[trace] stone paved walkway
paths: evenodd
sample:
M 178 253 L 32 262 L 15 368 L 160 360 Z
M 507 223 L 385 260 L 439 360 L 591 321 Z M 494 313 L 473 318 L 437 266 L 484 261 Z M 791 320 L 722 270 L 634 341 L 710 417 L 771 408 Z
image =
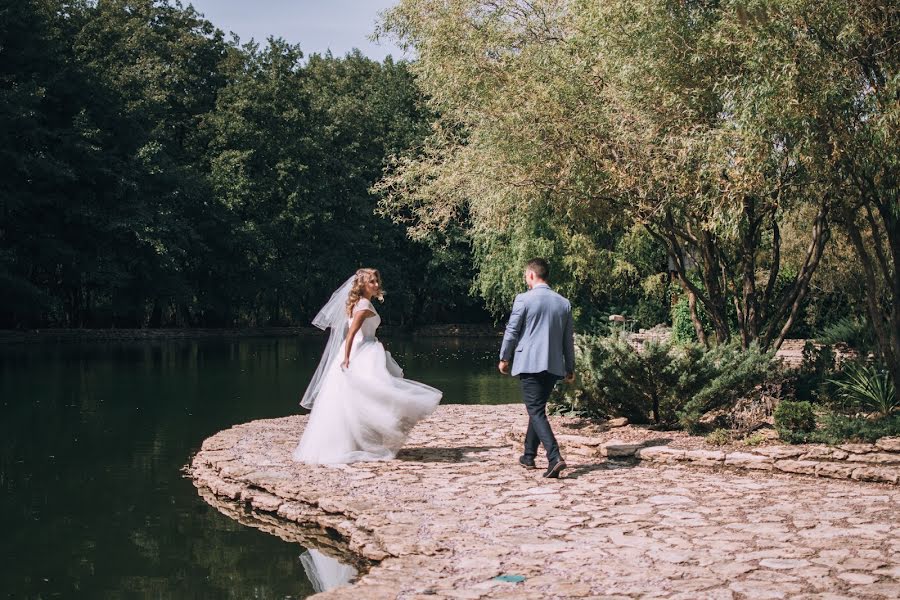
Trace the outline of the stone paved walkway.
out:
M 444 406 L 414 430 L 409 446 L 395 461 L 330 467 L 297 465 L 289 459 L 306 417 L 257 421 L 222 432 L 207 440 L 191 465 L 194 480 L 203 493 L 245 502 L 270 521 L 316 524 L 334 537 L 341 536 L 352 551 L 375 564 L 355 585 L 317 596 L 324 598 L 651 598 L 683 599 L 804 598 L 900 598 L 900 490 L 895 486 L 777 474 L 706 469 L 690 466 L 608 462 L 601 458 L 574 457 L 564 479 L 549 480 L 518 467 L 506 434 L 526 426 L 524 411 L 520 406 Z M 510 583 L 493 579 L 500 574 L 525 576 L 523 583 Z

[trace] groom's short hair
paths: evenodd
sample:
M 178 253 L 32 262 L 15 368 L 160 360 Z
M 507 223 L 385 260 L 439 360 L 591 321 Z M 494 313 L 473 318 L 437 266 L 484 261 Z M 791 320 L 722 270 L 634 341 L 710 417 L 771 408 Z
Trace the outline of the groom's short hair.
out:
M 544 258 L 533 258 L 526 263 L 526 271 L 530 270 L 534 272 L 535 276 L 543 281 L 549 281 L 550 271 L 549 263 Z

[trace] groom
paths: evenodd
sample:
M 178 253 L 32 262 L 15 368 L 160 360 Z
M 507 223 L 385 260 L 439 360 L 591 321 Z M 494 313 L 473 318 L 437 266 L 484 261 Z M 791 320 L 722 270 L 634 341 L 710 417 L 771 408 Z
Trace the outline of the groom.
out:
M 566 384 L 574 382 L 574 339 L 572 310 L 568 300 L 551 289 L 548 284 L 550 272 L 547 261 L 536 257 L 526 264 L 524 276 L 529 291 L 516 296 L 505 332 L 500 354 L 499 371 L 504 374 L 510 374 L 510 360 L 514 361 L 511 375 L 520 377 L 523 399 L 530 419 L 525 439 L 524 452 L 518 463 L 533 470 L 539 442 L 544 446 L 549 464 L 544 477 L 557 478 L 566 466 L 546 415 L 546 403 L 557 381 L 564 376 Z

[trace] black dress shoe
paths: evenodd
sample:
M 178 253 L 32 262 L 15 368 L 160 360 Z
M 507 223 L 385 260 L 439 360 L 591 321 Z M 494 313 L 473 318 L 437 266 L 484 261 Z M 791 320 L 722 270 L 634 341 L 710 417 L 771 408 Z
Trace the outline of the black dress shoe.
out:
M 527 469 L 536 469 L 535 463 L 533 459 L 525 458 L 527 457 L 523 456 L 519 458 L 519 464 Z
M 543 473 L 543 477 L 548 478 L 559 478 L 561 471 L 566 468 L 566 464 L 564 460 L 560 459 L 560 460 L 550 464 L 547 470 Z

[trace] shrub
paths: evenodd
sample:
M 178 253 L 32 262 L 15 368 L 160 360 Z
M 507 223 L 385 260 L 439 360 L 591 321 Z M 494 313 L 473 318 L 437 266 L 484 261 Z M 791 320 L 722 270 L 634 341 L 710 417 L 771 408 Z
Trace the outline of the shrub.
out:
M 805 400 L 816 403 L 828 398 L 828 390 L 829 378 L 833 376 L 836 371 L 835 356 L 833 350 L 830 346 L 824 346 L 818 347 L 811 342 L 807 341 L 803 349 L 803 358 L 800 368 L 785 378 L 791 389 L 790 393 L 796 400 Z
M 715 446 L 720 446 L 725 445 L 731 442 L 731 433 L 726 429 L 719 428 L 714 430 L 705 437 L 705 443 Z
M 894 385 L 887 371 L 868 364 L 856 363 L 847 363 L 839 376 L 829 381 L 837 388 L 836 398 L 840 407 L 846 412 L 864 412 L 876 416 L 887 416 L 900 408 L 896 395 Z
M 767 437 L 759 433 L 754 433 L 742 439 L 742 443 L 747 446 L 757 446 L 761 445 L 767 441 Z
M 822 344 L 830 346 L 843 342 L 853 349 L 867 353 L 875 348 L 874 333 L 870 323 L 865 319 L 854 317 L 843 317 L 820 330 L 816 336 L 816 340 Z
M 607 336 L 576 336 L 576 366 L 579 376 L 576 386 L 566 386 L 555 393 L 551 400 L 551 410 L 564 413 L 574 411 L 591 417 L 624 416 L 633 422 L 644 423 L 651 419 L 657 424 L 670 427 L 680 424 L 694 430 L 703 413 L 713 408 L 732 404 L 763 381 L 772 368 L 772 355 L 753 349 L 745 352 L 736 346 L 720 347 L 709 351 L 696 344 L 646 343 L 640 352 L 628 345 L 620 335 Z
M 716 347 L 704 354 L 693 369 L 689 369 L 686 376 L 695 376 L 709 379 L 696 386 L 697 390 L 679 411 L 679 420 L 682 426 L 692 433 L 699 433 L 699 420 L 703 414 L 713 409 L 732 405 L 774 374 L 775 366 L 773 359 L 774 353 L 760 351 L 756 345 L 747 350 L 743 350 L 735 344 Z
M 695 329 L 692 321 L 690 315 L 689 303 L 687 297 L 682 297 L 673 305 L 671 310 L 672 330 L 672 337 L 674 342 L 681 344 L 694 342 L 698 341 Z
M 877 419 L 870 419 L 862 417 L 850 417 L 834 413 L 826 415 L 823 419 L 823 428 L 814 435 L 814 441 L 833 444 L 842 443 L 847 441 L 866 442 L 873 442 L 882 437 L 893 436 L 900 436 L 900 414 L 895 414 Z
M 804 441 L 808 435 L 815 430 L 816 424 L 815 416 L 812 405 L 807 401 L 794 401 L 784 400 L 776 408 L 774 414 L 775 427 L 778 432 L 780 438 L 786 441 Z

